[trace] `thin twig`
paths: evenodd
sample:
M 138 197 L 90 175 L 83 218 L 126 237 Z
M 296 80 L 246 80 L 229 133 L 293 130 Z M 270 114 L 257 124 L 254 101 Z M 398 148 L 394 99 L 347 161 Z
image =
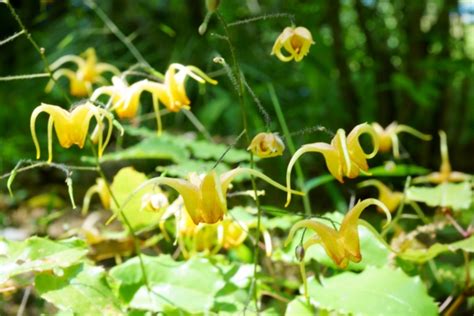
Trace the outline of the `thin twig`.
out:
M 37 78 L 41 78 L 50 77 L 50 74 L 48 73 L 37 73 L 39 74 L 34 74 L 16 75 L 0 77 L 0 81 L 4 81 L 21 80 L 25 80 Z
M 292 24 L 293 23 L 295 18 L 294 14 L 286 13 L 274 13 L 272 14 L 266 14 L 259 16 L 246 19 L 240 20 L 227 24 L 228 27 L 232 27 L 250 23 L 258 21 L 276 18 L 289 18 Z
M 25 32 L 26 31 L 22 30 L 18 32 L 17 32 L 3 40 L 0 41 L 0 46 L 1 46 L 11 41 L 25 33 Z

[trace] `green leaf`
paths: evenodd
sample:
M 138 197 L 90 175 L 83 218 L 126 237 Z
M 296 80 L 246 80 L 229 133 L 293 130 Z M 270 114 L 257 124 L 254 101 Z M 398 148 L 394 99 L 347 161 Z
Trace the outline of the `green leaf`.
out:
M 467 252 L 474 252 L 474 235 L 468 238 L 449 244 L 444 244 L 436 243 L 427 249 L 408 249 L 397 255 L 401 258 L 405 260 L 414 261 L 419 263 L 423 263 L 434 258 L 442 253 L 451 251 L 452 252 L 459 250 L 463 250 Z
M 53 274 L 45 273 L 37 275 L 35 281 L 35 287 L 42 298 L 53 304 L 59 309 L 63 311 L 67 311 L 82 315 L 123 315 L 118 299 L 114 296 L 106 281 L 104 270 L 100 267 L 95 267 L 84 264 L 66 268 L 63 275 L 59 276 Z
M 228 146 L 223 144 L 215 144 L 207 141 L 201 140 L 189 143 L 188 145 L 191 150 L 192 154 L 197 158 L 207 160 L 211 159 L 216 160 L 220 159 L 223 154 L 225 153 L 224 157 L 222 157 L 222 161 L 229 163 L 236 163 L 245 161 L 249 161 L 250 157 L 249 153 L 247 151 L 239 149 L 231 148 L 228 151 Z
M 440 206 L 443 207 L 450 207 L 456 210 L 461 209 L 467 209 L 471 205 L 472 197 L 471 184 L 467 181 L 462 183 L 443 183 L 435 187 L 410 187 L 407 191 L 407 199 L 414 201 L 426 203 L 429 206 L 436 207 Z
M 358 226 L 362 259 L 359 263 L 350 262 L 347 269 L 357 271 L 365 269 L 368 266 L 375 266 L 380 267 L 387 264 L 390 251 L 383 242 L 382 243 L 372 230 L 363 225 Z M 300 244 L 302 235 L 304 230 L 300 229 L 295 235 L 290 245 L 284 249 L 277 249 L 272 257 L 276 260 L 282 260 L 288 262 L 297 262 L 295 255 L 295 248 Z M 326 253 L 324 249 L 321 245 L 316 244 L 307 249 L 305 256 L 305 261 L 313 259 L 322 264 L 337 269 L 339 269 L 332 260 Z M 338 229 L 343 219 L 343 214 L 336 212 L 323 214 L 322 218 L 327 218 L 332 220 L 334 224 Z M 315 234 L 314 232 L 308 229 L 305 233 L 303 241 L 305 241 Z M 327 225 L 333 225 L 327 220 L 317 219 Z
M 103 162 L 139 159 L 151 159 L 170 160 L 176 162 L 185 161 L 189 156 L 189 152 L 184 147 L 179 145 L 175 142 L 163 137 L 151 137 L 143 140 L 137 144 L 122 150 L 106 154 L 101 157 L 100 161 Z M 87 162 L 94 163 L 96 158 L 89 157 L 82 157 L 82 160 Z
M 32 237 L 22 242 L 16 242 L 0 239 L 0 284 L 3 283 L 13 276 L 28 272 L 36 272 L 49 271 L 53 270 L 58 271 L 63 268 L 76 264 L 84 259 L 88 251 L 86 243 L 79 239 L 73 238 L 57 241 L 39 237 Z
M 155 170 L 162 172 L 166 172 L 166 175 L 168 175 L 186 179 L 191 172 L 206 173 L 213 169 L 215 162 L 211 162 L 199 160 L 187 160 L 177 164 L 165 166 L 158 166 Z M 216 166 L 215 170 L 220 174 L 229 170 L 230 168 L 226 165 L 221 163 Z
M 312 307 L 307 305 L 305 297 L 299 296 L 292 300 L 287 306 L 286 313 L 285 311 L 285 316 L 310 316 L 315 314 Z
M 200 258 L 193 258 L 185 262 L 174 261 L 170 256 L 164 255 L 157 257 L 144 256 L 144 263 L 152 290 L 151 294 L 144 285 L 142 272 L 138 258 L 133 258 L 122 264 L 113 268 L 110 272 L 111 277 L 118 282 L 120 295 L 132 308 L 149 310 L 157 312 L 171 310 L 178 308 L 190 313 L 198 313 L 208 311 L 213 307 L 215 297 L 218 292 L 225 284 L 224 278 L 220 271 L 206 259 Z
M 359 274 L 347 272 L 323 280 L 323 285 L 318 284 L 312 277 L 308 284 L 308 289 L 312 301 L 318 308 L 343 314 L 364 315 L 378 315 L 382 313 L 387 316 L 394 315 L 428 316 L 438 314 L 438 309 L 432 297 L 428 296 L 426 289 L 418 277 L 410 278 L 401 269 L 393 270 L 388 267 L 377 268 L 371 266 Z
M 161 214 L 144 211 L 140 211 L 143 195 L 149 192 L 153 192 L 153 185 L 151 185 L 137 193 L 136 195 L 129 199 L 131 193 L 147 180 L 145 174 L 139 172 L 130 167 L 126 167 L 119 171 L 114 178 L 111 187 L 113 193 L 119 205 L 123 206 L 124 202 L 128 200 L 127 204 L 123 207 L 122 211 L 135 231 L 145 228 L 151 227 L 159 222 Z M 122 216 L 118 214 L 118 209 L 114 203 L 112 203 L 112 210 L 117 214 L 119 219 L 125 224 L 125 221 Z

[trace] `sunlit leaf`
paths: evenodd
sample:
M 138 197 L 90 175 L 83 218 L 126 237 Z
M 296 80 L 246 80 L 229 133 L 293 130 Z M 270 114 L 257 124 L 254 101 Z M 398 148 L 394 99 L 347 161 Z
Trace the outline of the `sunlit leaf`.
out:
M 208 311 L 213 307 L 215 297 L 218 292 L 225 284 L 224 278 L 220 271 L 206 259 L 200 258 L 193 258 L 185 262 L 174 261 L 170 256 L 163 255 L 158 257 L 144 257 L 144 263 L 150 285 L 153 291 L 149 292 L 144 284 L 142 272 L 138 258 L 131 259 L 124 263 L 113 268 L 109 274 L 118 282 L 120 295 L 132 308 L 155 311 L 172 310 L 178 308 L 191 313 L 196 313 Z
M 34 272 L 51 271 L 54 269 L 58 271 L 63 268 L 73 265 L 83 260 L 87 253 L 87 246 L 85 242 L 77 238 L 55 241 L 46 238 L 36 237 L 32 237 L 22 242 L 16 242 L 0 239 L 0 284 L 3 283 L 13 276 L 28 272 Z
M 381 242 L 379 238 L 377 238 L 373 231 L 360 224 L 358 228 L 359 234 L 362 259 L 359 263 L 350 262 L 347 269 L 357 271 L 365 269 L 368 266 L 375 266 L 380 267 L 387 264 L 390 251 L 385 244 Z M 284 249 L 277 249 L 274 254 L 273 258 L 276 260 L 282 260 L 288 262 L 297 262 L 295 255 L 295 248 L 300 244 L 303 231 L 301 228 L 295 235 L 290 245 Z M 330 257 L 326 253 L 323 247 L 319 245 L 313 245 L 312 247 L 308 248 L 305 254 L 305 260 L 308 261 L 313 259 L 322 264 L 333 268 L 338 269 Z M 343 219 L 343 214 L 336 212 L 332 213 L 327 213 L 322 216 L 323 218 L 332 219 L 334 226 L 338 228 Z M 306 230 L 303 240 L 303 242 L 315 234 L 310 230 Z M 321 222 L 327 225 L 332 225 L 330 221 L 320 219 Z
M 285 316 L 309 316 L 314 315 L 313 307 L 309 306 L 308 305 L 305 300 L 305 298 L 300 296 L 301 297 L 297 297 L 288 303 L 285 314 Z
M 467 182 L 461 183 L 443 183 L 435 187 L 410 187 L 407 191 L 407 199 L 414 201 L 426 203 L 429 206 L 436 207 L 440 206 L 443 207 L 449 207 L 455 209 L 467 209 L 471 205 L 472 199 L 471 183 Z
M 114 178 L 111 188 L 118 203 L 122 206 L 127 201 L 122 210 L 134 230 L 138 230 L 155 225 L 159 222 L 160 214 L 143 211 L 141 211 L 142 196 L 149 192 L 153 192 L 153 187 L 152 185 L 142 190 L 130 199 L 129 198 L 132 192 L 140 186 L 147 178 L 144 174 L 137 171 L 131 167 L 127 167 L 120 170 Z M 128 228 L 122 215 L 118 214 L 118 218 L 124 223 L 124 226 Z M 118 213 L 118 209 L 114 202 L 112 205 L 112 210 L 116 213 Z
M 463 250 L 467 252 L 474 252 L 474 235 L 470 237 L 450 244 L 444 244 L 436 243 L 427 249 L 408 249 L 397 255 L 406 260 L 414 261 L 419 263 L 423 263 L 434 258 L 440 254 L 446 252 L 453 252 L 459 250 Z
M 342 314 L 365 315 L 377 315 L 381 314 L 389 316 L 407 315 L 420 316 L 438 315 L 438 309 L 432 297 L 428 295 L 425 287 L 419 277 L 409 277 L 401 269 L 393 270 L 388 267 L 377 268 L 371 266 L 359 274 L 351 272 L 345 272 L 322 281 L 323 285 L 318 284 L 313 278 L 309 279 L 309 293 L 312 301 L 318 308 L 337 312 Z
M 107 282 L 104 270 L 100 267 L 94 267 L 86 264 L 82 264 L 66 268 L 62 275 L 58 275 L 47 273 L 43 273 L 36 276 L 35 281 L 35 287 L 41 297 L 53 304 L 59 309 L 63 311 L 67 311 L 82 315 L 123 315 L 118 299 L 114 295 Z

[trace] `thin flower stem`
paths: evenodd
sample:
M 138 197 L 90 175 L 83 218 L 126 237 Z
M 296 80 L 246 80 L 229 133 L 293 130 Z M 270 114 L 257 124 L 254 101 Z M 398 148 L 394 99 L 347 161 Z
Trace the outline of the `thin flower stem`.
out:
M 250 139 L 248 131 L 248 126 L 246 114 L 244 95 L 245 89 L 239 64 L 235 53 L 235 49 L 230 39 L 230 34 L 226 22 L 218 11 L 216 11 L 216 15 L 221 23 L 223 27 L 229 46 L 229 48 L 234 69 L 234 73 L 238 86 L 238 95 L 242 116 L 243 127 L 246 132 L 245 134 L 247 143 L 250 143 Z M 255 202 L 257 210 L 257 225 L 254 249 L 254 264 L 253 279 L 250 287 L 250 291 L 253 295 L 255 302 L 255 307 L 258 315 L 259 313 L 257 284 L 258 278 L 258 265 L 260 250 L 258 244 L 261 232 L 261 223 L 262 211 L 255 181 L 255 176 L 250 175 L 252 187 L 255 194 Z M 250 168 L 255 169 L 255 163 L 253 153 L 249 151 L 250 157 Z M 243 311 L 247 310 L 248 303 Z
M 273 85 L 269 83 L 268 88 L 273 105 L 279 122 L 288 145 L 289 150 L 291 155 L 294 155 L 296 149 L 294 144 L 289 130 L 278 99 L 275 91 Z M 296 161 L 295 166 L 296 173 L 297 177 L 297 184 L 301 191 L 302 191 L 306 194 L 303 197 L 303 204 L 306 216 L 311 216 L 311 206 L 309 198 L 304 184 L 305 182 L 304 175 L 299 161 Z
M 23 23 L 21 19 L 9 1 L 4 2 L 7 6 L 10 12 L 14 18 L 21 29 L 21 32 L 26 35 L 27 39 L 38 53 L 44 64 L 44 67 L 50 78 L 57 86 L 57 81 L 54 77 L 50 66 L 45 54 L 45 49 L 39 46 L 33 38 Z M 67 94 L 61 86 L 59 86 L 62 93 L 67 102 L 71 105 L 71 102 Z
M 0 77 L 0 81 L 4 81 L 21 80 L 25 80 L 39 78 L 50 77 L 50 74 L 48 73 L 37 73 L 39 74 L 34 74 L 16 75 Z
M 25 164 L 29 163 L 31 165 L 25 167 L 17 168 L 13 171 L 7 173 L 0 176 L 0 179 L 8 178 L 9 177 L 14 173 L 18 174 L 19 173 L 33 169 L 37 168 L 46 167 L 51 167 L 59 169 L 63 171 L 75 170 L 88 171 L 97 171 L 97 167 L 77 166 L 72 166 L 61 164 L 54 163 L 52 162 L 42 161 L 34 163 L 30 160 L 26 160 L 24 161 L 20 161 L 19 164 Z
M 294 23 L 294 14 L 286 13 L 275 13 L 271 14 L 266 14 L 246 19 L 240 20 L 227 24 L 228 27 L 232 27 L 250 23 L 259 21 L 264 20 L 278 18 L 289 18 L 291 23 Z
M 184 109 L 182 111 L 184 114 L 189 120 L 196 128 L 208 141 L 212 143 L 214 142 L 211 136 L 204 126 L 199 120 L 191 111 Z
M 143 258 L 143 254 L 140 246 L 134 229 L 127 217 L 123 211 L 118 200 L 113 192 L 100 164 L 99 158 L 97 153 L 93 145 L 91 143 L 91 147 L 94 157 L 95 155 L 95 162 L 98 174 L 102 178 L 109 193 L 119 213 L 128 229 L 131 236 L 133 240 L 135 251 L 139 259 L 139 263 L 143 274 L 143 280 L 147 289 L 149 293 L 152 293 L 153 291 L 150 285 L 144 262 Z
M 11 41 L 25 33 L 25 32 L 26 31 L 22 30 L 18 32 L 17 32 L 3 40 L 0 41 L 0 46 L 1 46 Z

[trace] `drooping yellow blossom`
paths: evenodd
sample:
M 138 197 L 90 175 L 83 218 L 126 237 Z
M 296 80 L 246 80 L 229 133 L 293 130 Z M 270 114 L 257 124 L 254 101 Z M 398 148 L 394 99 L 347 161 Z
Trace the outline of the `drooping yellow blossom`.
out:
M 72 96 L 82 97 L 90 95 L 92 91 L 93 84 L 98 83 L 105 84 L 106 81 L 102 74 L 108 72 L 118 75 L 120 72 L 116 67 L 110 64 L 98 62 L 97 56 L 94 48 L 88 48 L 83 54 L 84 57 L 73 55 L 67 55 L 60 58 L 51 65 L 52 72 L 54 71 L 53 75 L 55 79 L 65 76 L 70 80 L 70 92 Z M 77 66 L 77 70 L 73 70 L 65 68 L 58 68 L 69 62 L 75 63 Z M 55 83 L 51 80 L 46 89 L 47 91 L 51 90 L 52 86 Z
M 438 184 L 449 182 L 458 182 L 469 181 L 472 177 L 471 175 L 467 174 L 461 172 L 453 171 L 450 163 L 448 150 L 447 139 L 447 135 L 443 130 L 439 131 L 440 141 L 441 162 L 440 171 L 431 173 L 425 176 L 421 176 L 413 179 L 413 183 L 422 183 L 427 182 L 431 183 Z
M 151 81 L 146 79 L 129 85 L 122 79 L 115 77 L 112 79 L 113 85 L 99 88 L 92 94 L 91 99 L 96 101 L 102 93 L 111 96 L 111 109 L 116 111 L 120 118 L 132 118 L 136 116 L 138 110 L 141 93 L 145 91 L 152 93 L 153 105 L 156 117 L 159 135 L 161 132 L 161 120 L 159 110 L 159 102 L 162 102 L 169 111 L 173 112 L 177 112 L 183 109 L 189 109 L 190 101 L 186 93 L 185 84 L 187 77 L 191 77 L 200 83 L 208 82 L 212 84 L 217 84 L 217 81 L 210 78 L 199 69 L 193 66 L 186 66 L 175 63 L 170 65 L 165 74 L 163 83 Z
M 285 150 L 285 146 L 283 142 L 277 133 L 259 133 L 252 139 L 251 143 L 247 149 L 252 151 L 255 155 L 261 158 L 268 158 L 282 155 L 284 150 Z
M 328 170 L 339 182 L 343 183 L 343 177 L 356 178 L 361 173 L 367 173 L 368 169 L 367 159 L 373 158 L 377 153 L 379 145 L 378 138 L 373 127 L 365 123 L 357 125 L 346 137 L 344 129 L 339 129 L 330 144 L 321 142 L 304 145 L 295 152 L 287 168 L 287 201 L 286 206 L 291 202 L 291 194 L 289 190 L 291 189 L 291 172 L 294 165 L 299 157 L 308 152 L 319 152 L 324 156 Z M 365 133 L 369 134 L 372 140 L 373 148 L 372 152 L 366 153 L 361 146 L 358 138 Z
M 133 192 L 129 198 L 133 197 L 137 192 L 150 185 L 166 185 L 171 187 L 177 191 L 182 196 L 186 210 L 195 224 L 204 223 L 212 224 L 222 220 L 227 211 L 227 202 L 226 198 L 227 192 L 232 180 L 237 176 L 246 173 L 262 179 L 268 183 L 286 192 L 286 188 L 271 179 L 262 173 L 253 169 L 245 168 L 236 168 L 220 175 L 213 170 L 205 174 L 199 175 L 196 173 L 192 173 L 188 176 L 188 180 L 164 177 L 159 177 L 151 179 L 145 182 Z M 303 195 L 297 191 L 291 191 L 291 193 Z
M 52 162 L 52 132 L 54 126 L 60 145 L 65 148 L 69 148 L 73 145 L 83 148 L 89 128 L 90 120 L 94 117 L 97 122 L 98 131 L 104 131 L 104 118 L 108 119 L 108 131 L 104 142 L 102 132 L 98 136 L 98 154 L 100 158 L 110 139 L 113 127 L 112 123 L 113 119 L 110 113 L 105 110 L 95 106 L 88 102 L 77 106 L 68 111 L 56 105 L 42 104 L 33 111 L 30 121 L 30 127 L 33 139 L 37 152 L 36 158 L 40 159 L 40 147 L 37 138 L 35 128 L 36 120 L 39 114 L 45 112 L 49 114 L 48 129 L 48 150 L 49 156 L 48 161 Z
M 398 207 L 403 199 L 404 195 L 402 192 L 392 191 L 384 184 L 380 181 L 375 179 L 370 179 L 372 180 L 367 180 L 362 182 L 357 185 L 360 187 L 365 187 L 372 186 L 376 187 L 379 192 L 378 200 L 380 200 L 383 204 L 387 206 L 388 210 L 393 213 Z M 377 209 L 380 211 L 382 209 Z
M 372 123 L 372 125 L 379 138 L 379 151 L 383 153 L 388 153 L 392 148 L 394 157 L 398 159 L 400 156 L 399 147 L 399 143 L 398 134 L 403 132 L 408 133 L 425 141 L 428 141 L 432 139 L 431 135 L 424 134 L 407 125 L 398 124 L 397 122 L 393 122 L 384 129 L 380 124 L 376 123 Z
M 304 252 L 313 245 L 317 244 L 321 244 L 327 254 L 334 262 L 337 266 L 343 269 L 347 267 L 349 261 L 360 262 L 362 258 L 360 251 L 360 246 L 358 228 L 358 221 L 362 211 L 371 205 L 375 205 L 382 209 L 386 216 L 388 221 L 386 225 L 391 221 L 391 214 L 385 205 L 381 202 L 375 199 L 366 199 L 357 203 L 345 216 L 338 231 L 333 228 L 316 220 L 302 220 L 298 222 L 291 228 L 286 244 L 292 240 L 297 230 L 301 228 L 308 228 L 314 231 L 316 234 L 308 239 L 303 245 Z
M 94 194 L 98 194 L 103 207 L 103 208 L 107 210 L 110 209 L 111 201 L 111 196 L 108 188 L 105 182 L 102 178 L 98 178 L 97 180 L 96 178 L 96 184 L 90 187 L 87 191 L 84 197 L 82 212 L 83 215 L 87 214 L 87 213 L 89 209 L 91 199 Z
M 314 42 L 312 36 L 310 32 L 307 28 L 303 27 L 286 27 L 276 40 L 272 49 L 271 54 L 276 56 L 279 59 L 284 62 L 288 62 L 294 59 L 296 62 L 300 62 L 304 56 L 308 54 L 310 47 Z M 285 56 L 281 51 L 283 47 L 289 54 L 289 56 Z

